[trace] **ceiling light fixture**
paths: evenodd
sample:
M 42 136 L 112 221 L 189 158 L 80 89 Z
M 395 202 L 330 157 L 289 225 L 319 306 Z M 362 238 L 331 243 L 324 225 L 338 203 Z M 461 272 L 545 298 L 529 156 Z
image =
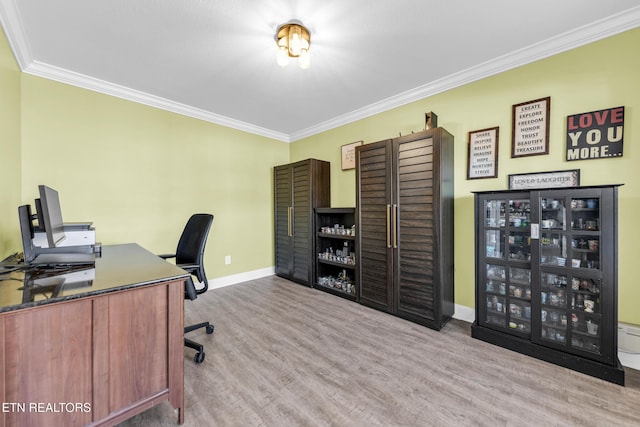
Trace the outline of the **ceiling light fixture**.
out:
M 277 59 L 278 65 L 285 67 L 289 62 L 289 58 L 298 58 L 298 66 L 303 69 L 309 68 L 310 64 L 310 57 L 309 53 L 310 41 L 310 34 L 309 30 L 299 23 L 295 22 L 289 22 L 278 27 L 276 34 L 276 40 L 278 48 Z

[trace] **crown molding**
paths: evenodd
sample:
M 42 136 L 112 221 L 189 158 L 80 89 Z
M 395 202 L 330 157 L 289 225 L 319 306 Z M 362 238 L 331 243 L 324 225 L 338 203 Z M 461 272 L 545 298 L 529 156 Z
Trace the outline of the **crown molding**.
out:
M 560 35 L 507 54 L 443 78 L 401 93 L 305 129 L 291 134 L 289 141 L 293 142 L 302 139 L 411 103 L 500 73 L 524 65 L 600 40 L 640 26 L 640 5 L 617 15 L 611 16 Z
M 22 26 L 19 11 L 16 5 L 16 0 L 0 0 L 0 23 L 5 31 L 6 37 L 16 60 L 22 72 L 116 97 L 183 115 L 246 132 L 285 142 L 290 142 L 289 135 L 237 120 L 201 109 L 149 94 L 126 87 L 40 62 L 33 59 L 32 52 Z
M 204 110 L 64 69 L 41 63 L 33 59 L 29 44 L 21 24 L 21 19 L 14 0 L 0 0 L 0 20 L 19 67 L 23 72 L 139 103 L 194 118 L 284 142 L 293 142 L 396 108 L 529 63 L 549 57 L 640 26 L 640 5 L 628 10 L 491 60 L 473 67 L 401 93 L 288 135 Z
M 28 43 L 21 24 L 22 21 L 14 0 L 0 0 L 0 23 L 4 29 L 6 37 L 15 57 L 17 63 L 21 70 L 24 70 L 29 64 L 33 62 L 33 58 L 31 54 L 31 49 Z
M 65 69 L 38 62 L 33 60 L 23 71 L 25 73 L 86 89 L 153 107 L 235 129 L 285 142 L 290 142 L 288 135 L 227 117 L 194 107 L 123 86 L 88 76 Z

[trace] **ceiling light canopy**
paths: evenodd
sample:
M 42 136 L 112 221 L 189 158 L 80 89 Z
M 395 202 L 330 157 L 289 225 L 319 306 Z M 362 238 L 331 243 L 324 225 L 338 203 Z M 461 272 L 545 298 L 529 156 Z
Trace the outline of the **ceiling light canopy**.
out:
M 298 66 L 303 69 L 309 68 L 310 64 L 309 48 L 310 46 L 310 31 L 300 23 L 296 22 L 289 22 L 278 27 L 276 34 L 276 41 L 278 46 L 277 61 L 278 65 L 285 67 L 289 62 L 289 58 L 298 58 Z

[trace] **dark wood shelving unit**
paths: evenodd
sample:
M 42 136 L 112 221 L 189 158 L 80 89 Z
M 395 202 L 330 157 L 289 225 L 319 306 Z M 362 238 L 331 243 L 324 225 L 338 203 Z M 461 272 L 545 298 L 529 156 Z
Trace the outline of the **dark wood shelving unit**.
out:
M 316 279 L 313 286 L 319 289 L 352 300 L 357 300 L 357 285 L 355 271 L 356 266 L 355 249 L 355 208 L 315 208 L 316 249 L 315 257 L 316 263 Z

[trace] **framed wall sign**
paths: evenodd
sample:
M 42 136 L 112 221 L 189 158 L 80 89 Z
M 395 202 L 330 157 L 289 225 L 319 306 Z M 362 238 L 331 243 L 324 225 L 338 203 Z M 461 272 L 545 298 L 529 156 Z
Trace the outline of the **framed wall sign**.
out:
M 355 147 L 363 144 L 363 141 L 358 141 L 353 143 L 342 145 L 341 150 L 341 160 L 342 170 L 355 169 Z
M 539 99 L 518 104 L 512 106 L 512 158 L 519 157 L 548 154 L 550 97 Z
M 624 106 L 567 116 L 566 161 L 604 158 L 621 157 L 623 152 Z
M 468 170 L 467 179 L 496 178 L 498 173 L 498 150 L 499 126 L 485 129 L 468 132 Z
M 509 181 L 508 185 L 510 190 L 548 188 L 578 187 L 580 184 L 580 169 L 570 170 L 532 173 L 514 174 L 509 174 Z

